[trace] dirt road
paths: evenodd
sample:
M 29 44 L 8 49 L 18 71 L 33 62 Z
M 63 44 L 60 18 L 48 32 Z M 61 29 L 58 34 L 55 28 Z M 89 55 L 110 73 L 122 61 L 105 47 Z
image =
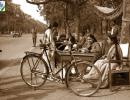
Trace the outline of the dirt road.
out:
M 54 82 L 47 81 L 47 83 L 45 83 L 45 85 L 36 90 L 30 88 L 25 84 L 21 78 L 20 73 L 20 63 L 18 59 L 21 59 L 24 55 L 24 51 L 32 49 L 32 44 L 31 35 L 24 35 L 24 36 L 19 38 L 15 38 L 15 39 L 9 36 L 0 37 L 0 49 L 4 50 L 3 51 L 0 55 L 0 100 L 129 100 L 130 96 L 130 90 L 126 90 L 129 88 L 122 89 L 119 91 L 114 92 L 110 92 L 109 89 L 100 89 L 94 96 L 90 97 L 81 97 L 77 96 L 71 92 L 71 91 L 66 88 L 65 84 L 62 84 Z M 40 34 L 39 37 L 40 39 Z

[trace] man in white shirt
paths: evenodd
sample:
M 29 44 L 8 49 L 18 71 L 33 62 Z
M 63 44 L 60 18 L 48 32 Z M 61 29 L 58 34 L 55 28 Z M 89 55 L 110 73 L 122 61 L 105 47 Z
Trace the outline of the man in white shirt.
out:
M 51 60 L 51 65 L 54 66 L 55 64 L 55 54 L 54 56 L 56 48 L 55 44 L 54 35 L 55 37 L 55 32 L 57 32 L 57 29 L 58 25 L 55 21 L 52 25 L 49 25 L 49 26 L 45 32 L 45 34 L 43 36 L 43 43 L 48 44 L 50 44 L 49 47 L 48 53 L 49 57 L 50 62 Z

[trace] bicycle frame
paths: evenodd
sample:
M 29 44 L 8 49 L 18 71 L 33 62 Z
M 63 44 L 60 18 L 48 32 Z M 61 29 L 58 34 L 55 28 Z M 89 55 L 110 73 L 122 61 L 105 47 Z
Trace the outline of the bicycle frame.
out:
M 62 79 L 63 77 L 63 68 L 65 68 L 67 64 L 70 64 L 68 63 L 63 66 L 62 64 L 61 68 L 59 68 L 57 72 L 54 73 L 52 68 L 51 61 L 50 62 L 49 58 L 46 47 L 44 47 L 42 53 L 41 54 L 42 56 L 45 52 L 45 55 L 47 59 L 49 70 L 51 71 L 52 75 L 56 76 L 54 75 L 57 75 L 61 70 L 62 72 Z M 56 50 L 55 52 L 57 52 Z M 72 55 L 71 53 L 70 55 Z M 56 62 L 55 61 L 55 63 L 56 63 Z M 55 66 L 56 68 L 56 65 Z
M 41 54 L 42 56 L 45 52 L 45 55 L 47 59 L 47 61 L 49 65 L 48 66 L 51 71 L 52 72 L 53 72 L 50 60 L 49 61 L 49 57 L 47 53 L 46 47 L 44 47 L 42 53 Z

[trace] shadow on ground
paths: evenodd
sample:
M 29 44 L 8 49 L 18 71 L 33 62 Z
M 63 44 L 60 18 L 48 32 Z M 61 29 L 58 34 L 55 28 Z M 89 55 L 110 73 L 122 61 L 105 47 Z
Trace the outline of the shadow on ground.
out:
M 38 89 L 36 89 L 36 90 L 29 87 L 25 84 L 21 78 L 21 76 L 19 75 L 17 76 L 12 76 L 1 79 L 0 84 L 0 97 L 2 98 L 1 100 L 27 100 L 29 99 L 34 100 L 38 100 L 42 98 L 45 98 L 46 96 L 50 96 L 51 93 L 55 93 L 58 89 L 58 91 L 65 91 L 69 92 L 66 94 L 70 94 L 68 93 L 75 95 L 65 87 L 65 84 L 60 84 L 60 85 L 54 82 L 48 82 L 48 81 L 42 86 Z M 111 92 L 107 89 L 108 90 L 104 89 L 100 89 L 96 94 L 91 97 L 97 98 L 95 97 L 100 97 L 112 95 L 116 93 L 117 93 L 117 91 L 115 92 Z
M 0 60 L 0 70 L 6 67 L 9 67 L 19 65 L 21 61 L 21 58 L 19 58 L 17 59 L 4 60 Z
M 66 89 L 65 86 L 61 85 L 63 86 L 60 86 L 55 83 L 48 82 L 44 85 L 38 89 L 36 90 L 33 89 L 29 87 L 25 84 L 21 78 L 21 76 L 14 76 L 12 77 L 8 77 L 1 79 L 0 84 L 0 96 L 2 99 L 0 100 L 7 100 L 5 99 L 12 100 L 25 100 L 30 98 L 34 98 L 32 99 L 37 100 L 49 95 L 51 93 L 55 92 L 57 90 L 62 90 Z

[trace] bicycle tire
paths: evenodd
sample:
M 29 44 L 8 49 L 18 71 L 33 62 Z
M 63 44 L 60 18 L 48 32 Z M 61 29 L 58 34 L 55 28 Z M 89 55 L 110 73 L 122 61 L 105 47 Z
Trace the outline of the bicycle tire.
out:
M 91 63 L 87 61 L 77 61 L 79 62 L 75 62 L 71 64 L 67 71 L 66 76 L 66 86 L 70 89 L 72 89 L 70 90 L 76 94 L 76 95 L 86 97 L 90 96 L 96 93 L 99 89 L 101 85 L 101 74 L 97 67 Z M 84 75 L 86 75 L 90 72 L 91 68 L 94 68 L 98 75 L 98 78 L 96 79 L 91 79 L 91 78 L 84 81 L 83 78 L 83 72 L 79 69 L 81 69 L 81 65 L 84 66 L 85 70 Z M 75 69 L 75 73 L 74 71 Z
M 28 54 L 30 55 L 26 55 L 23 59 L 21 63 L 21 69 L 20 67 L 21 76 L 23 80 L 28 86 L 36 88 L 41 86 L 46 82 L 48 74 L 49 74 L 49 70 L 47 64 L 44 59 L 43 60 L 40 56 L 33 54 Z

